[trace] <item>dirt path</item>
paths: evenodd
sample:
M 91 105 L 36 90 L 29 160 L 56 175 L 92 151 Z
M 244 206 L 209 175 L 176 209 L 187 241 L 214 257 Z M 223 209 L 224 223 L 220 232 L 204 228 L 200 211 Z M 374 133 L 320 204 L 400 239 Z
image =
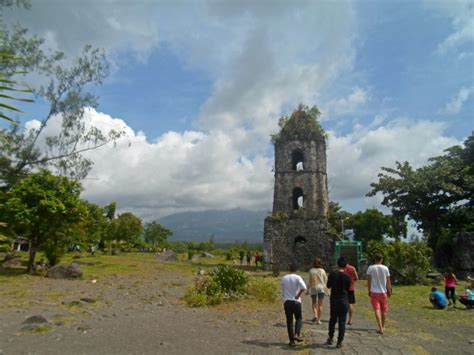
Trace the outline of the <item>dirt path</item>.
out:
M 295 349 L 288 348 L 284 316 L 281 304 L 263 305 L 259 308 L 246 307 L 245 302 L 212 308 L 187 308 L 180 300 L 192 276 L 176 271 L 164 271 L 149 279 L 132 276 L 116 276 L 103 281 L 62 281 L 39 278 L 28 292 L 29 303 L 25 304 L 15 304 L 17 296 L 14 289 L 4 294 L 0 310 L 0 354 L 208 354 L 278 354 L 282 353 L 353 354 L 393 354 L 426 353 L 437 349 L 436 353 L 453 350 L 451 342 L 447 348 L 438 344 L 432 348 L 420 346 L 409 332 L 397 333 L 389 331 L 381 337 L 375 331 L 375 320 L 357 313 L 354 325 L 348 328 L 343 349 L 328 348 L 322 345 L 327 337 L 327 313 L 322 325 L 311 323 L 310 301 L 307 295 L 304 300 L 304 342 Z M 34 330 L 25 328 L 24 320 L 33 315 L 42 315 L 49 322 Z M 472 353 L 474 346 L 457 346 L 455 353 Z M 368 302 L 361 293 L 359 302 Z M 416 322 L 410 319 L 409 324 L 416 326 Z M 326 302 L 325 311 L 329 308 Z

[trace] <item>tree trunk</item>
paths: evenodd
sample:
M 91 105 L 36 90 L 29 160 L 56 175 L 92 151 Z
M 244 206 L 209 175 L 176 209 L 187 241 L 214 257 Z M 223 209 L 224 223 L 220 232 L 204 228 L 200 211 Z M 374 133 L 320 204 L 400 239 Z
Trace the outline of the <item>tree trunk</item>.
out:
M 29 273 L 36 272 L 36 268 L 35 259 L 37 251 L 37 247 L 32 242 L 29 252 L 29 258 L 28 262 L 27 271 Z

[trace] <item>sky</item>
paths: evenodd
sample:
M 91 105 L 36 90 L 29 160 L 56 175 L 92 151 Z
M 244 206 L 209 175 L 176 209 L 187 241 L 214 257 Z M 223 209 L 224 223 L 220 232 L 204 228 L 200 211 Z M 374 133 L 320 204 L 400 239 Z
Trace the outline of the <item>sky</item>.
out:
M 99 98 L 99 107 L 86 109 L 85 121 L 104 130 L 125 129 L 126 133 L 116 144 L 87 153 L 95 165 L 83 183 L 83 197 L 102 206 L 117 200 L 119 212 L 131 211 L 148 222 L 175 212 L 239 208 L 270 211 L 272 207 L 274 154 L 269 135 L 278 131 L 278 117 L 291 113 L 300 103 L 321 108 L 320 122 L 328 134 L 328 183 L 330 200 L 339 202 L 343 209 L 353 212 L 373 207 L 382 209 L 380 196 L 366 197 L 382 166 L 393 167 L 396 161 L 407 161 L 415 167 L 426 165 L 430 157 L 441 155 L 444 149 L 463 142 L 474 129 L 474 1 L 443 0 L 439 1 L 375 0 L 348 1 L 210 0 L 81 0 L 33 0 L 31 10 L 7 9 L 3 15 L 5 20 L 20 23 L 46 40 L 45 47 L 64 51 L 69 59 L 77 56 L 86 43 L 104 49 L 113 70 L 102 86 L 90 88 Z M 38 102 L 27 108 L 27 126 L 34 126 L 46 108 Z M 60 118 L 55 118 L 45 131 L 51 133 L 58 129 Z

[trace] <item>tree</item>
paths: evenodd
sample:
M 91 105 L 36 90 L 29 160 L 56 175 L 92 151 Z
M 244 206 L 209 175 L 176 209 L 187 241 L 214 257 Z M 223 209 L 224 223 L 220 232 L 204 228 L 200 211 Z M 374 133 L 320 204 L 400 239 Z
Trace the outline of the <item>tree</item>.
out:
M 78 239 L 76 243 L 81 244 L 85 244 L 89 246 L 97 243 L 103 239 L 109 222 L 107 218 L 105 213 L 105 209 L 95 204 L 85 201 L 84 204 L 87 212 L 80 224 L 78 232 Z
M 329 228 L 330 234 L 337 235 L 341 235 L 344 233 L 343 228 L 348 227 L 348 225 L 344 226 L 345 221 L 348 221 L 352 216 L 352 214 L 346 211 L 342 210 L 338 202 L 329 201 L 328 216 Z
M 167 241 L 167 238 L 172 235 L 172 231 L 163 226 L 155 221 L 146 224 L 144 230 L 144 238 L 147 243 L 153 246 L 154 250 L 159 246 L 163 247 Z
M 384 256 L 384 263 L 388 265 L 397 275 L 401 282 L 412 284 L 416 283 L 418 277 L 425 275 L 430 268 L 432 251 L 424 241 L 413 241 L 409 243 L 398 241 L 387 243 L 372 240 L 368 242 L 366 252 L 369 262 L 374 260 L 374 256 L 378 254 Z
M 393 214 L 401 218 L 407 216 L 416 222 L 419 230 L 423 232 L 430 247 L 435 250 L 436 259 L 442 259 L 449 260 L 449 255 L 438 255 L 448 252 L 452 237 L 459 231 L 474 231 L 474 136 L 470 135 L 464 143 L 464 147 L 455 146 L 445 150 L 445 155 L 431 158 L 428 165 L 415 169 L 407 162 L 402 163 L 396 162 L 395 168 L 383 167 L 377 182 L 371 184 L 372 190 L 366 195 L 373 196 L 380 192 L 384 196 L 382 204 L 390 208 Z
M 391 225 L 391 217 L 386 215 L 374 208 L 372 209 L 368 209 L 363 212 L 358 212 L 352 215 L 347 224 L 348 227 L 353 229 L 355 239 L 363 241 L 366 246 L 367 242 L 372 240 L 377 241 L 383 241 L 384 236 L 389 233 Z
M 117 243 L 122 242 L 129 244 L 133 244 L 139 241 L 140 236 L 143 231 L 143 227 L 141 219 L 129 212 L 125 212 L 127 213 L 120 214 L 117 218 L 112 220 L 109 224 L 106 235 L 109 242 L 112 243 L 113 241 Z
M 1 215 L 5 216 L 17 234 L 27 237 L 31 244 L 27 271 L 35 271 L 35 258 L 38 251 L 44 248 L 50 251 L 50 256 L 60 255 L 68 244 L 71 231 L 81 220 L 85 213 L 84 206 L 79 197 L 82 188 L 79 183 L 64 177 L 56 176 L 44 169 L 20 180 L 4 193 L 0 205 Z M 50 260 L 54 263 L 58 260 Z
M 58 51 L 54 52 L 43 50 L 44 40 L 35 36 L 28 36 L 28 30 L 17 25 L 10 29 L 1 21 L 0 26 L 0 53 L 7 53 L 19 59 L 7 63 L 1 73 L 23 71 L 36 74 L 48 83 L 33 89 L 35 96 L 49 105 L 49 110 L 40 121 L 39 127 L 30 129 L 20 128 L 16 125 L 8 129 L 0 129 L 0 183 L 10 185 L 36 167 L 42 167 L 52 169 L 58 173 L 76 179 L 84 178 L 92 167 L 92 161 L 83 157 L 82 153 L 89 150 L 96 149 L 118 138 L 123 133 L 112 131 L 106 136 L 97 127 L 86 127 L 83 118 L 86 107 L 96 107 L 98 99 L 84 89 L 91 84 L 101 84 L 108 73 L 108 64 L 103 51 L 86 45 L 81 56 L 71 62 L 67 61 L 64 53 Z M 54 117 L 61 117 L 61 131 L 54 136 L 44 137 L 44 129 Z M 0 8 L 13 2 L 2 1 Z M 44 139 L 44 144 L 39 144 Z

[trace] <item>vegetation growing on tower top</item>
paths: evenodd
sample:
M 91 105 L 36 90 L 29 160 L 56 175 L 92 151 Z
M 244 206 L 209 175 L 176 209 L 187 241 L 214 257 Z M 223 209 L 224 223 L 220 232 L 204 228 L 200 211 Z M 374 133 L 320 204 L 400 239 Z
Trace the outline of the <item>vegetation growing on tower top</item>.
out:
M 319 110 L 316 106 L 309 108 L 308 106 L 300 104 L 297 110 L 294 111 L 290 116 L 286 115 L 280 118 L 279 122 L 280 132 L 271 135 L 271 140 L 274 145 L 285 141 L 298 140 L 308 141 L 326 139 L 326 133 L 319 123 L 318 118 L 321 114 Z

